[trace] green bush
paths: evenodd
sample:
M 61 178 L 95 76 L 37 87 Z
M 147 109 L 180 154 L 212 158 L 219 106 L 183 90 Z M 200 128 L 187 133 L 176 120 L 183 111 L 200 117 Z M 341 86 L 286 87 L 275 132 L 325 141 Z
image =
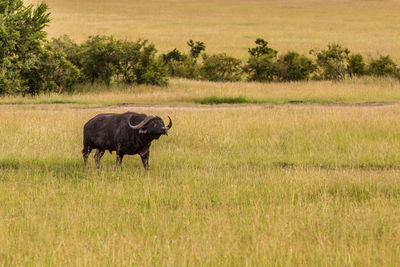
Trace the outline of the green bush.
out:
M 278 74 L 280 81 L 293 81 L 308 80 L 310 75 L 316 70 L 316 66 L 311 60 L 306 57 L 295 52 L 288 52 L 288 53 L 280 57 L 278 61 L 279 69 Z
M 319 51 L 311 50 L 310 53 L 315 54 L 317 58 L 316 62 L 320 72 L 317 78 L 327 80 L 336 80 L 334 81 L 344 80 L 348 74 L 348 59 L 350 51 L 346 48 L 343 48 L 341 45 L 333 43 L 334 44 L 328 44 L 328 49 Z
M 189 79 L 200 79 L 200 65 L 196 62 L 201 52 L 205 50 L 205 46 L 203 42 L 190 40 L 186 43 L 190 48 L 189 54 L 182 53 L 176 48 L 169 52 L 160 56 L 160 60 L 162 64 L 166 69 L 167 74 L 172 77 L 177 77 Z
M 225 53 L 208 56 L 209 55 L 203 55 L 203 61 L 202 65 L 200 69 L 202 79 L 213 81 L 229 81 L 231 82 L 240 80 L 242 71 L 241 64 L 241 60 L 228 56 Z
M 109 36 L 98 36 L 90 36 L 88 40 L 83 43 L 80 48 L 79 55 L 80 59 L 81 71 L 84 76 L 84 80 L 92 83 L 97 82 L 102 82 L 108 85 L 111 83 L 113 77 L 117 74 L 119 61 L 118 52 L 118 43 L 113 37 Z
M 81 62 L 81 56 L 82 56 L 80 52 L 81 47 L 75 42 L 67 35 L 62 35 L 61 37 L 55 38 L 52 39 L 51 44 L 54 48 L 55 49 L 64 53 L 67 60 L 69 60 L 72 64 L 80 69 L 82 69 Z
M 129 84 L 147 84 L 163 86 L 168 83 L 164 69 L 155 57 L 157 51 L 153 44 L 148 44 L 148 40 L 139 40 L 135 42 L 116 40 L 111 36 L 92 36 L 79 47 L 77 52 L 75 45 L 67 40 L 67 42 L 63 41 L 61 46 L 66 49 L 69 57 L 72 61 L 78 60 L 76 65 L 80 67 L 81 71 L 84 75 L 83 82 L 97 82 L 104 83 L 108 85 L 113 81 Z
M 122 82 L 129 84 L 146 84 L 162 86 L 167 85 L 168 81 L 167 80 L 165 71 L 159 62 L 156 61 L 155 55 L 157 51 L 153 44 L 148 44 L 147 40 L 139 40 L 135 42 L 127 41 L 118 41 L 116 46 L 117 50 L 116 57 L 118 61 L 117 74 L 122 77 Z
M 167 68 L 167 72 L 168 72 L 170 76 L 175 77 L 190 79 L 194 79 L 196 80 L 200 79 L 200 68 L 199 64 L 189 57 L 188 56 L 185 60 L 181 61 L 172 60 L 169 64 Z
M 248 59 L 247 64 L 243 67 L 243 71 L 247 74 L 247 79 L 250 81 L 267 82 L 272 81 L 278 77 L 279 70 L 279 66 L 277 63 L 277 51 L 273 49 L 268 47 L 268 42 L 262 39 L 258 38 L 255 42 L 258 46 L 254 48 L 249 48 L 250 59 Z
M 377 59 L 375 59 L 371 61 L 368 69 L 368 73 L 371 75 L 376 76 L 390 76 L 400 78 L 400 71 L 397 66 L 395 62 L 388 56 L 381 56 Z
M 39 56 L 39 63 L 34 67 L 30 69 L 30 78 L 29 82 L 31 89 L 30 94 L 36 94 L 42 92 L 72 92 L 80 76 L 80 72 L 78 68 L 71 63 L 65 56 L 63 52 L 55 48 L 50 44 L 48 44 Z
M 252 56 L 248 59 L 247 63 L 242 70 L 247 74 L 247 80 L 250 81 L 265 82 L 269 82 L 274 80 L 278 77 L 279 73 L 279 66 L 276 61 L 276 58 L 272 57 L 269 55 L 263 55 L 256 57 Z
M 348 72 L 350 76 L 350 77 L 357 76 L 361 76 L 366 74 L 366 65 L 364 61 L 363 56 L 360 54 L 353 54 L 349 56 L 348 61 Z

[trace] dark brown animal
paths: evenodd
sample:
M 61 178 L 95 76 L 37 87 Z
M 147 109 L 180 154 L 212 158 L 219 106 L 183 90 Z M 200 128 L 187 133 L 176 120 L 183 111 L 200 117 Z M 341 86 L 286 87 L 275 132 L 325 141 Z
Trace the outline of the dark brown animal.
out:
M 100 161 L 106 150 L 110 152 L 116 151 L 116 159 L 117 165 L 121 165 L 124 155 L 131 155 L 140 154 L 144 168 L 149 170 L 149 150 L 151 143 L 154 139 L 158 139 L 162 135 L 168 135 L 168 131 L 172 126 L 172 122 L 170 116 L 168 126 L 165 126 L 163 120 L 157 116 L 149 116 L 132 112 L 127 112 L 122 114 L 108 113 L 98 115 L 89 120 L 84 126 L 83 133 L 83 148 L 82 153 L 85 165 L 87 162 L 88 156 L 93 149 L 97 149 L 94 157 L 97 165 L 100 166 Z

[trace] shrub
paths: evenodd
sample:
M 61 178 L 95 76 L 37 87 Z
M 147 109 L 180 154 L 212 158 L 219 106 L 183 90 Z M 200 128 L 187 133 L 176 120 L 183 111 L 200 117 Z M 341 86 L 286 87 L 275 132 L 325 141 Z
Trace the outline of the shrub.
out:
M 308 80 L 311 73 L 312 73 L 316 70 L 316 66 L 311 60 L 306 57 L 295 52 L 289 52 L 278 59 L 278 63 L 279 67 L 278 76 L 281 81 L 291 81 Z
M 358 76 L 365 75 L 366 73 L 366 65 L 364 61 L 363 56 L 360 54 L 353 54 L 349 56 L 348 61 L 348 72 L 351 78 L 353 76 Z
M 81 62 L 80 63 L 82 54 L 80 53 L 81 47 L 75 42 L 67 35 L 62 35 L 61 37 L 55 38 L 52 39 L 51 44 L 53 48 L 64 53 L 67 60 L 68 60 L 74 65 L 80 69 L 82 69 Z
M 380 56 L 378 59 L 372 60 L 370 64 L 368 69 L 368 73 L 371 75 L 378 76 L 389 76 L 396 77 L 400 78 L 400 72 L 397 66 L 393 60 L 388 56 Z
M 162 54 L 160 58 L 163 65 L 166 69 L 168 75 L 172 77 L 179 77 L 191 79 L 198 78 L 198 72 L 196 69 L 196 63 L 187 55 L 181 52 L 176 48 L 166 54 Z
M 166 54 L 162 54 L 160 57 L 160 60 L 165 68 L 169 76 L 173 77 L 177 77 L 191 79 L 200 79 L 200 67 L 197 60 L 201 52 L 205 50 L 205 46 L 203 42 L 190 40 L 186 43 L 190 48 L 189 54 L 182 53 L 176 48 Z
M 319 78 L 327 80 L 334 80 L 336 81 L 345 79 L 348 72 L 348 56 L 350 52 L 347 48 L 343 48 L 338 44 L 328 44 L 328 49 L 319 51 L 311 50 L 310 53 L 318 56 L 316 61 L 319 68 L 320 74 Z
M 168 66 L 166 71 L 170 74 L 169 75 L 173 77 L 177 77 L 189 79 L 200 79 L 200 65 L 191 58 L 189 57 L 182 61 L 180 61 L 172 60 Z
M 166 74 L 163 67 L 155 59 L 156 50 L 154 44 L 148 44 L 147 40 L 139 40 L 135 42 L 127 41 L 118 41 L 116 47 L 117 51 L 116 56 L 119 62 L 118 63 L 117 74 L 122 76 L 122 81 L 128 84 L 146 84 L 162 86 L 167 85 L 167 81 Z
M 277 51 L 273 49 L 268 47 L 268 43 L 264 40 L 259 38 L 255 42 L 258 46 L 254 48 L 249 48 L 248 53 L 249 51 L 250 57 L 248 60 L 246 65 L 244 66 L 243 70 L 247 75 L 247 79 L 250 81 L 257 81 L 261 82 L 272 81 L 278 76 L 279 68 L 276 58 L 277 54 Z
M 241 77 L 241 60 L 228 56 L 224 53 L 222 54 L 213 55 L 209 56 L 205 55 L 203 57 L 203 63 L 200 69 L 201 77 L 206 80 L 213 81 L 239 81 Z
M 111 83 L 113 76 L 117 74 L 117 67 L 119 63 L 119 59 L 117 50 L 118 48 L 117 43 L 112 36 L 102 36 L 96 35 L 98 36 L 90 36 L 88 40 L 81 45 L 79 54 L 80 58 L 81 71 L 84 76 L 84 81 L 88 81 L 92 83 L 97 82 L 102 82 L 108 85 Z
M 40 55 L 39 58 L 39 63 L 36 68 L 31 69 L 32 72 L 30 76 L 31 77 L 29 82 L 32 88 L 36 88 L 37 91 L 31 92 L 29 93 L 49 92 L 54 91 L 59 92 L 69 92 L 73 91 L 73 87 L 77 82 L 79 78 L 80 74 L 79 69 L 75 66 L 66 58 L 64 53 L 50 44 L 48 44 Z
M 248 59 L 247 63 L 242 70 L 247 74 L 248 81 L 268 82 L 272 81 L 278 77 L 279 70 L 279 66 L 274 58 L 269 55 L 263 55 L 257 57 L 253 56 Z

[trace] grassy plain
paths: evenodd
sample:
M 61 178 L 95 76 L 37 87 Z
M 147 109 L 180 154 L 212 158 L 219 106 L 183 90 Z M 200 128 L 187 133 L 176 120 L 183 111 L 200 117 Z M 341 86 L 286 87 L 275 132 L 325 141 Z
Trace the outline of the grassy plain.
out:
M 31 97 L 7 96 L 0 99 L 0 265 L 136 265 L 140 266 L 175 265 L 240 266 L 244 265 L 349 266 L 400 265 L 400 106 L 400 83 L 391 79 L 362 78 L 337 83 L 325 82 L 310 82 L 271 84 L 245 83 L 214 83 L 172 79 L 170 87 L 83 87 L 78 94 L 54 94 Z M 246 1 L 242 0 L 171 1 L 47 0 L 54 18 L 48 30 L 50 38 L 68 34 L 79 42 L 94 34 L 108 34 L 132 40 L 139 38 L 149 39 L 163 52 L 176 48 L 185 49 L 187 39 L 204 41 L 210 53 L 225 52 L 246 59 L 248 49 L 257 37 L 263 37 L 278 51 L 294 50 L 305 53 L 311 48 L 324 48 L 328 42 L 339 42 L 353 50 L 367 55 L 390 54 L 399 62 L 399 26 L 400 1 L 329 0 L 325 1 Z M 169 136 L 152 143 L 149 172 L 144 171 L 138 156 L 126 157 L 120 169 L 115 167 L 115 154 L 104 156 L 101 169 L 97 169 L 91 156 L 88 168 L 84 168 L 81 156 L 82 126 L 91 117 L 101 112 L 121 112 L 129 110 L 172 117 L 174 124 Z M 195 103 L 212 98 L 241 99 L 254 104 L 209 106 Z
M 53 19 L 48 30 L 50 37 L 57 37 L 66 33 L 78 42 L 86 40 L 89 35 L 104 34 L 113 35 L 119 38 L 133 40 L 140 38 L 151 40 L 162 53 L 176 48 L 187 51 L 186 41 L 192 39 L 205 42 L 209 53 L 225 52 L 233 56 L 247 58 L 247 48 L 254 46 L 254 40 L 260 37 L 269 41 L 271 46 L 281 52 L 291 50 L 306 53 L 313 48 L 323 49 L 329 42 L 339 42 L 353 51 L 373 56 L 389 54 L 399 62 L 400 58 L 400 41 L 398 37 L 400 26 L 398 19 L 400 12 L 400 0 L 375 0 L 310 0 L 306 1 L 290 0 L 279 1 L 271 0 L 204 0 L 200 1 L 188 0 L 120 0 L 116 1 L 104 0 L 46 0 L 51 9 Z M 25 2 L 37 4 L 42 0 L 25 0 Z
M 193 265 L 334 265 L 398 265 L 400 249 L 400 159 L 399 126 L 400 105 L 369 107 L 279 105 L 275 106 L 250 105 L 237 108 L 230 106 L 203 109 L 159 107 L 155 110 L 146 106 L 135 109 L 149 114 L 170 115 L 174 123 L 170 135 L 155 142 L 151 148 L 150 171 L 143 171 L 139 157 L 126 157 L 121 168 L 115 168 L 115 155 L 104 155 L 101 169 L 96 169 L 92 157 L 88 168 L 84 168 L 81 156 L 82 126 L 90 117 L 102 111 L 122 112 L 125 108 L 86 109 L 77 105 L 31 105 L 0 105 L 0 152 L 0 263 L 20 265 Z

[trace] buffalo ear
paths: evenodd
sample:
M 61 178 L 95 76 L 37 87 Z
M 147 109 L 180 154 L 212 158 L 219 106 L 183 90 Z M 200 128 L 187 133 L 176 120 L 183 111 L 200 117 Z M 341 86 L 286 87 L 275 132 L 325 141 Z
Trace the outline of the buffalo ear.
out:
M 141 134 L 146 134 L 147 133 L 147 129 L 139 129 L 138 133 Z

